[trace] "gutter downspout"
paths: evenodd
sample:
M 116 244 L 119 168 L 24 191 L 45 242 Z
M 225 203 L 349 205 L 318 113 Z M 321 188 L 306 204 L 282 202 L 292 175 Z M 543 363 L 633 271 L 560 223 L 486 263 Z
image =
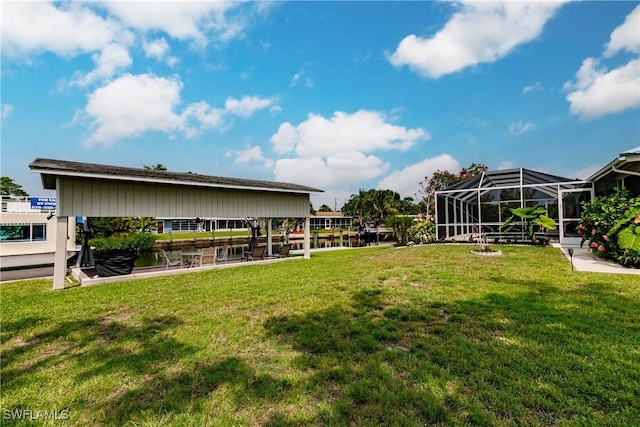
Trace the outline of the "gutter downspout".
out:
M 640 176 L 640 172 L 638 172 L 626 170 L 619 169 L 615 167 L 613 167 L 610 169 L 614 172 L 623 174 L 636 176 Z

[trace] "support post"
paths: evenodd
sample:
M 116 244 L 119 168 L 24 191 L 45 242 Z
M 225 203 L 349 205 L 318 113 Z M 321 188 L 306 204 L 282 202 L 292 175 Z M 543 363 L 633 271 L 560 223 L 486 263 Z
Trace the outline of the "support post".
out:
M 272 246 L 273 242 L 272 233 L 272 222 L 270 218 L 267 218 L 267 253 L 268 257 L 273 255 Z
M 305 219 L 304 232 L 304 259 L 310 259 L 310 217 L 306 217 Z
M 54 272 L 53 289 L 56 290 L 64 289 L 67 267 L 67 240 L 68 218 L 57 216 L 56 219 L 56 237 L 54 263 Z

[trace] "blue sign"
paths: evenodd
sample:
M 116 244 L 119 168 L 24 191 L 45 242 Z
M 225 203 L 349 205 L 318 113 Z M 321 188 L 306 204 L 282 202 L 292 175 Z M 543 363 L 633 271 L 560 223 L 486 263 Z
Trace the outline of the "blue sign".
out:
M 33 197 L 31 200 L 31 209 L 42 210 L 56 210 L 56 198 L 37 198 Z

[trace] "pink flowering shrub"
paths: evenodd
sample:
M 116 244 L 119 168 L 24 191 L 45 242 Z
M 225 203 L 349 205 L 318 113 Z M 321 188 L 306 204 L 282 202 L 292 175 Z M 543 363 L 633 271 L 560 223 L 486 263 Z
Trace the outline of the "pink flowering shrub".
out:
M 591 202 L 582 204 L 582 215 L 576 231 L 582 238 L 582 244 L 588 242 L 590 248 L 598 256 L 615 261 L 623 265 L 640 267 L 640 197 L 632 197 L 625 188 L 617 191 L 610 195 L 596 198 Z
M 467 167 L 463 167 L 456 173 L 450 172 L 447 170 L 436 170 L 431 177 L 425 177 L 425 180 L 418 183 L 420 187 L 419 193 L 424 194 L 424 201 L 426 202 L 427 212 L 430 216 L 434 213 L 435 193 L 457 183 L 470 178 L 480 173 L 488 171 L 488 167 L 481 163 L 472 163 Z

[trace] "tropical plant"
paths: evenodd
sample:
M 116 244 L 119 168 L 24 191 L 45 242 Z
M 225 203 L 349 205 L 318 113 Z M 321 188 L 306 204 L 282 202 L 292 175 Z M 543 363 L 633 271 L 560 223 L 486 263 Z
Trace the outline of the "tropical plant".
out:
M 436 240 L 436 226 L 435 222 L 428 220 L 422 220 L 414 223 L 408 231 L 409 233 L 409 237 L 413 242 L 425 244 L 435 242 Z
M 322 204 L 318 210 L 318 212 L 333 212 L 333 211 L 328 205 L 324 204 L 323 205 Z
M 505 221 L 502 227 L 504 231 L 509 231 L 515 226 L 515 222 L 518 218 L 524 222 L 524 226 L 527 227 L 529 237 L 534 244 L 538 243 L 535 234 L 535 227 L 537 226 L 543 229 L 555 230 L 557 226 L 556 221 L 547 216 L 547 211 L 545 207 L 541 206 L 534 207 L 510 208 L 512 216 Z
M 87 222 L 90 236 L 95 238 L 98 237 L 107 237 L 113 235 L 130 233 L 132 231 L 131 222 L 131 218 L 127 217 L 88 217 Z
M 393 229 L 394 234 L 398 240 L 400 245 L 405 245 L 407 241 L 408 232 L 410 228 L 414 223 L 414 219 L 412 216 L 400 215 L 393 215 L 386 218 L 385 223 L 387 226 Z
M 399 193 L 386 189 L 372 189 L 368 190 L 360 189 L 358 193 L 352 195 L 344 205 L 341 210 L 345 215 L 357 216 L 362 222 L 372 220 L 381 220 L 390 215 L 412 215 L 417 213 L 418 207 L 413 203 L 413 199 L 409 197 L 401 199 Z
M 148 233 L 153 231 L 157 229 L 157 222 L 155 218 L 151 217 L 134 217 L 130 219 L 131 228 L 141 233 Z
M 582 205 L 582 215 L 576 231 L 582 236 L 581 246 L 587 241 L 592 251 L 598 256 L 615 261 L 623 265 L 632 266 L 640 266 L 640 197 L 632 197 L 628 191 L 623 188 L 609 195 L 596 198 Z
M 144 169 L 153 170 L 166 171 L 167 169 L 163 164 L 157 163 L 158 164 L 150 165 L 143 165 Z

